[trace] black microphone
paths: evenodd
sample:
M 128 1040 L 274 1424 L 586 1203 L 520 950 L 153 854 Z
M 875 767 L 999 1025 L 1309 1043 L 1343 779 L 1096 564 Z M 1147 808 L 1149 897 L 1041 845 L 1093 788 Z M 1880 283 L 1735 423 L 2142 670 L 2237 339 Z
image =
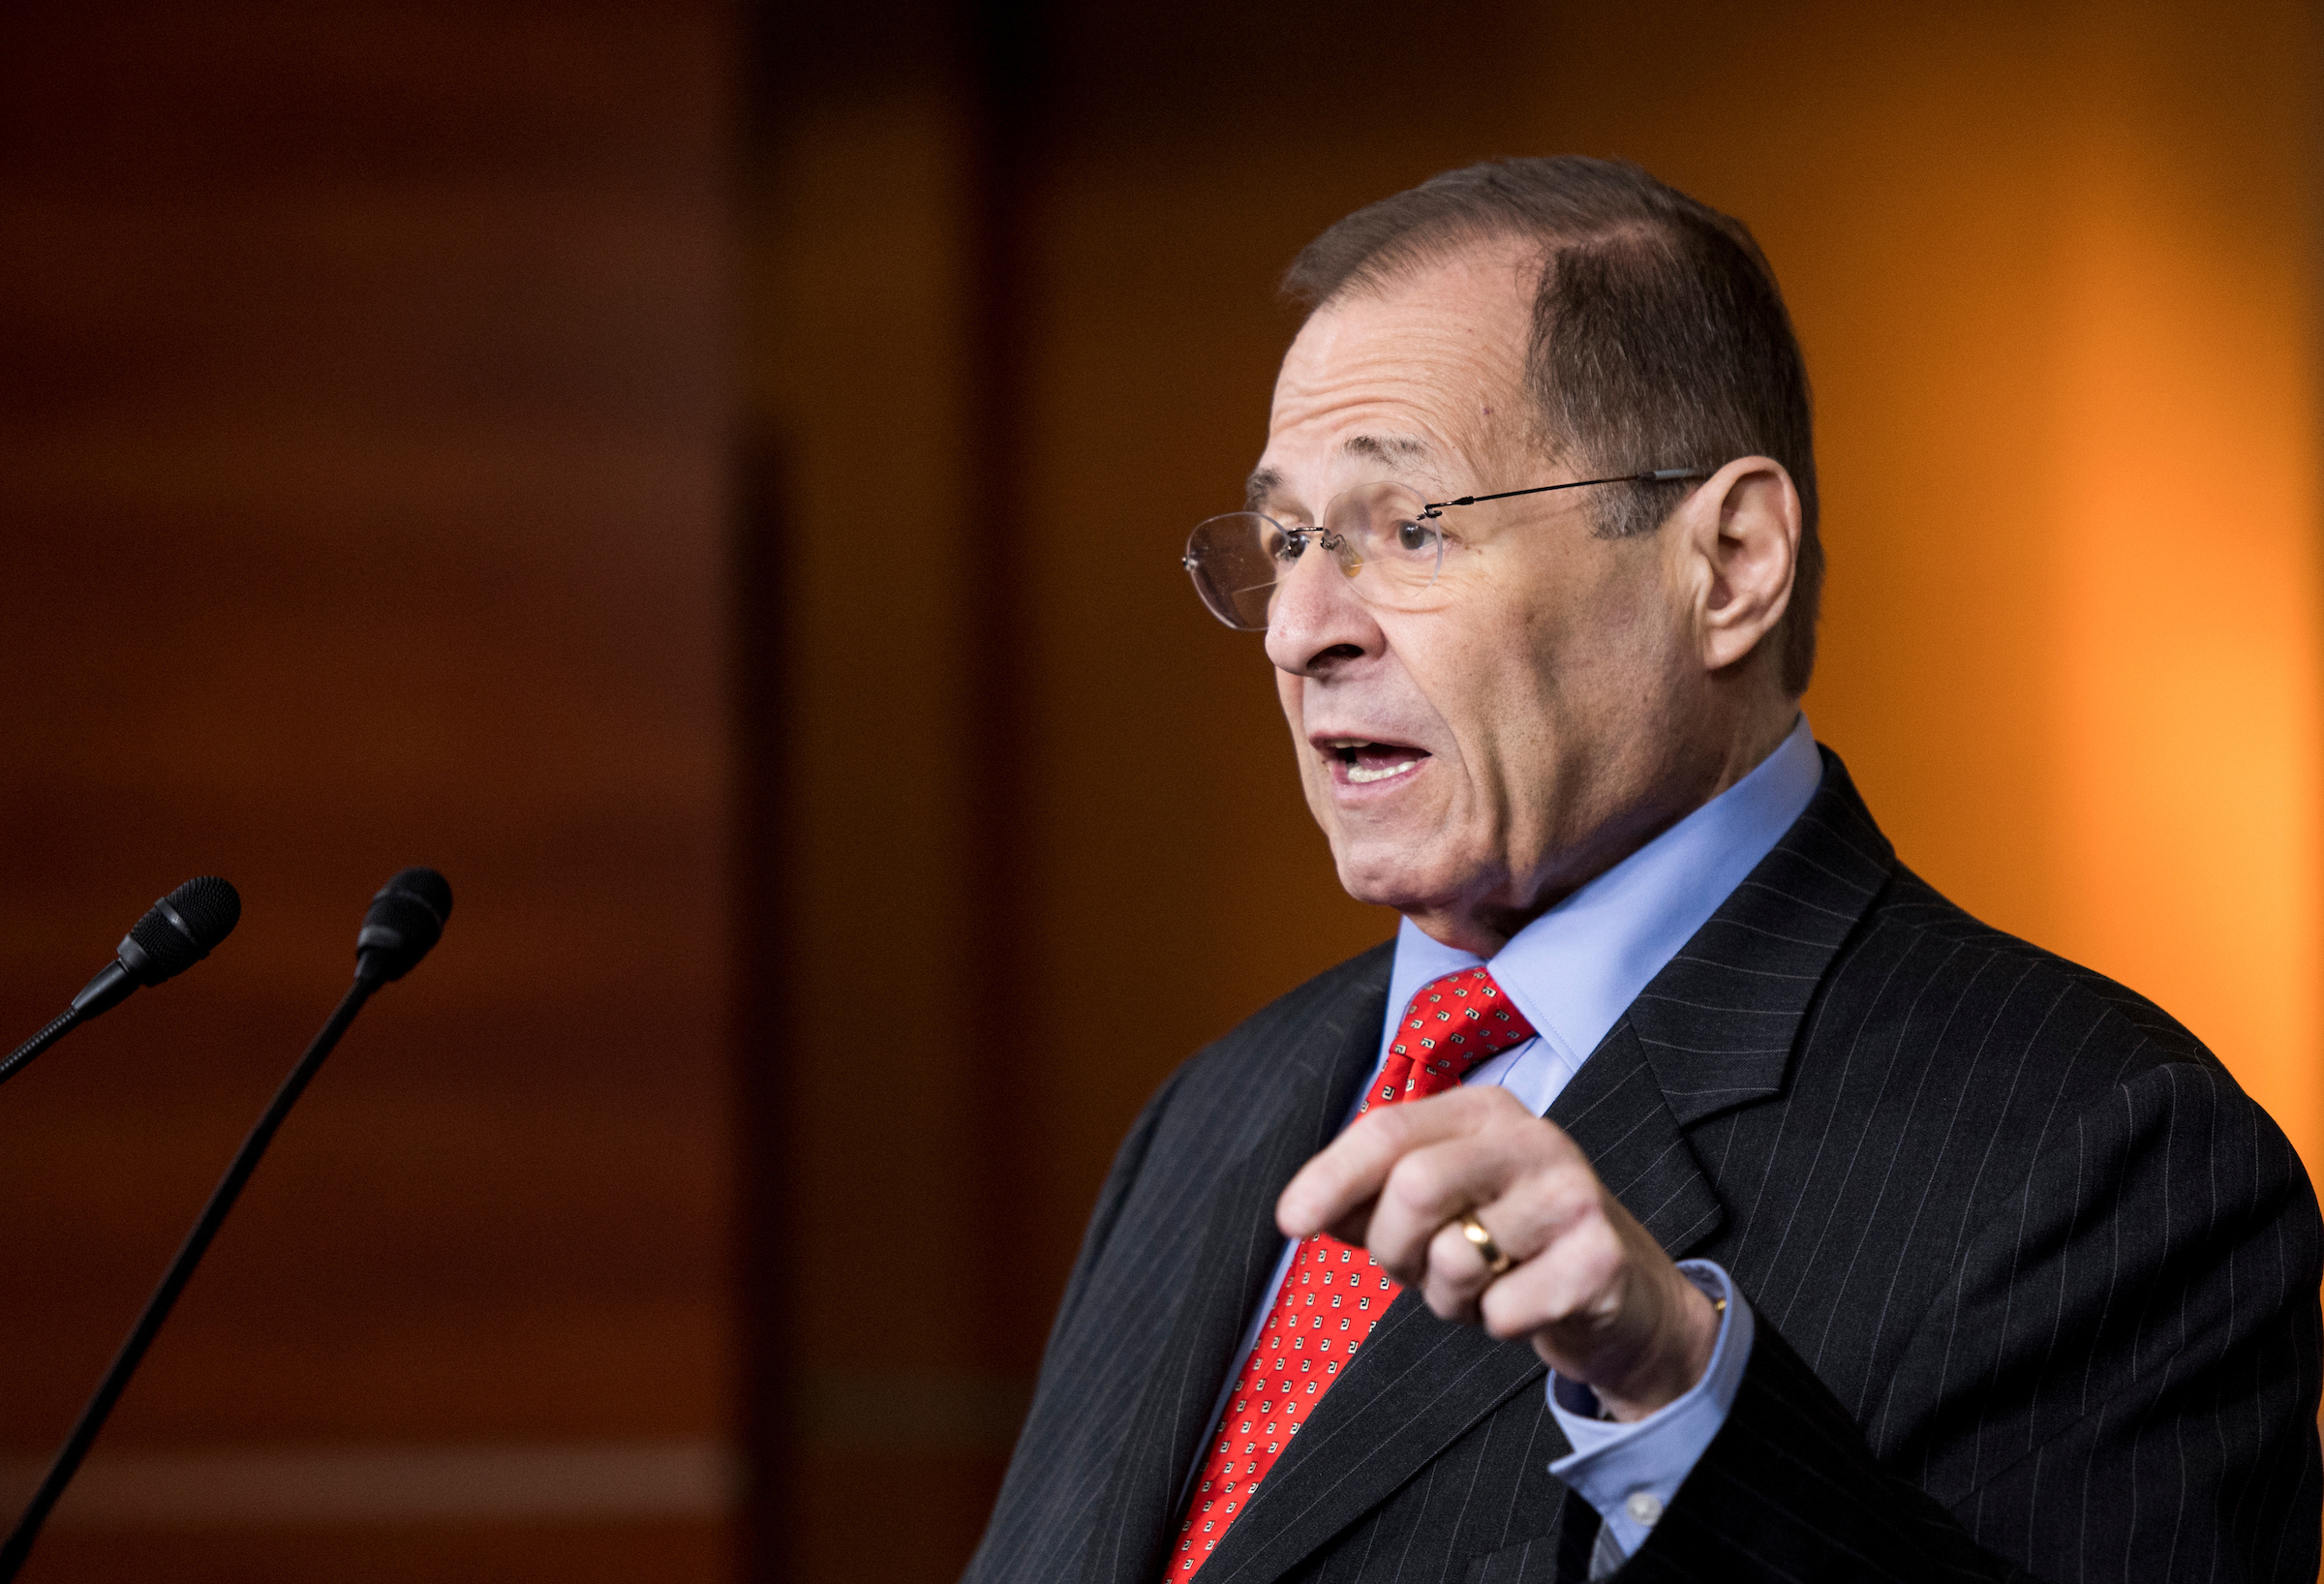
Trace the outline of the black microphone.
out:
M 400 979 L 431 950 L 440 938 L 453 901 L 448 884 L 439 872 L 424 867 L 400 870 L 375 895 L 357 937 L 358 978 L 370 973 L 382 983 Z
M 0 1062 L 0 1083 L 8 1080 L 73 1028 L 111 1009 L 140 987 L 160 985 L 200 960 L 234 929 L 242 908 L 233 885 L 216 876 L 200 876 L 186 882 L 154 904 L 120 942 L 115 960 L 106 965 L 73 999 L 67 1010 Z
M 374 898 L 357 938 L 357 963 L 353 982 L 280 1087 L 229 1164 L 73 1427 L 0 1552 L 0 1584 L 11 1584 L 26 1561 L 47 1516 L 66 1488 L 290 1110 L 366 1002 L 381 986 L 406 975 L 436 945 L 451 907 L 451 891 L 440 873 L 416 867 L 399 871 Z

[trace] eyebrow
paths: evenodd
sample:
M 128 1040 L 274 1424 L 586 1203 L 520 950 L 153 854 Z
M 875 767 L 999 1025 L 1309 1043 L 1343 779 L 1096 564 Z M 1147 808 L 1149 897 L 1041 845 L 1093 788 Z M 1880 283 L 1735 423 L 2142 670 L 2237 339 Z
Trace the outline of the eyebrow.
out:
M 1394 465 L 1422 459 L 1428 455 L 1431 449 L 1425 441 L 1414 436 L 1358 434 L 1348 438 L 1340 447 L 1343 454 L 1366 457 L 1383 463 Z
M 1366 458 L 1391 466 L 1422 460 L 1431 455 L 1431 448 L 1425 441 L 1413 436 L 1360 434 L 1344 440 L 1339 446 L 1340 454 Z M 1271 500 L 1284 483 L 1283 474 L 1276 469 L 1263 467 L 1253 472 L 1246 480 L 1245 509 L 1257 509 Z

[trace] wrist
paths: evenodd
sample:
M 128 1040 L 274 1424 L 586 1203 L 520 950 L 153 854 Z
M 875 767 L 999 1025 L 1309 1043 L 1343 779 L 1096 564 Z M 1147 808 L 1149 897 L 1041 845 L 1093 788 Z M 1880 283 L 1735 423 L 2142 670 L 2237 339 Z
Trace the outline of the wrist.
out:
M 1673 1266 L 1668 1272 L 1671 1290 L 1660 1305 L 1652 1341 L 1634 1368 L 1612 1383 L 1591 1383 L 1605 1412 L 1618 1422 L 1636 1422 L 1676 1401 L 1703 1379 L 1715 1351 L 1722 1322 L 1722 1307 Z

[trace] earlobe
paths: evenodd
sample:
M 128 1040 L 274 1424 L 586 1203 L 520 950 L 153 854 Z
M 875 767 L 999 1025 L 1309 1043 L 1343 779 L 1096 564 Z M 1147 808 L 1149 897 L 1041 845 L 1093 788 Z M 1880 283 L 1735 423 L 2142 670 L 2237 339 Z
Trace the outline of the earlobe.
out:
M 1697 500 L 1705 512 L 1694 543 L 1706 564 L 1697 620 L 1705 669 L 1724 670 L 1752 655 L 1779 624 L 1789 600 L 1800 538 L 1800 501 L 1786 469 L 1769 457 L 1747 457 L 1729 463 L 1703 485 Z

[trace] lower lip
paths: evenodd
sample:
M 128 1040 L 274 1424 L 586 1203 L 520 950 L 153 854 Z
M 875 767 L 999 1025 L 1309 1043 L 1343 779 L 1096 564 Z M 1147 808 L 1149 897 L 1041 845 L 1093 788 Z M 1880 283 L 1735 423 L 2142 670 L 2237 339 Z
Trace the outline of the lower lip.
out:
M 1413 760 L 1411 768 L 1379 779 L 1361 781 L 1350 779 L 1349 771 L 1357 767 L 1334 755 L 1327 759 L 1336 798 L 1342 801 L 1378 799 L 1389 796 L 1410 785 L 1426 773 L 1431 760 L 1427 755 Z

